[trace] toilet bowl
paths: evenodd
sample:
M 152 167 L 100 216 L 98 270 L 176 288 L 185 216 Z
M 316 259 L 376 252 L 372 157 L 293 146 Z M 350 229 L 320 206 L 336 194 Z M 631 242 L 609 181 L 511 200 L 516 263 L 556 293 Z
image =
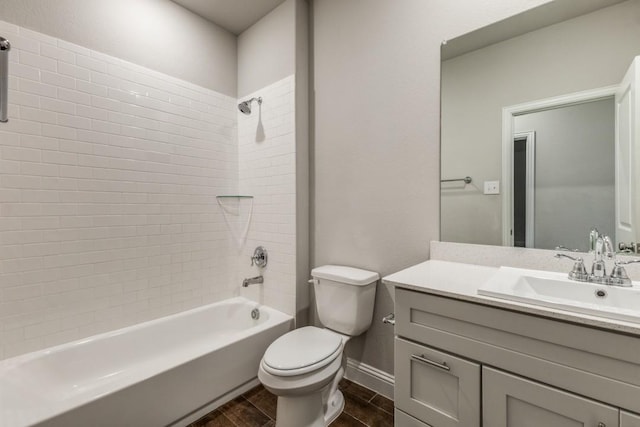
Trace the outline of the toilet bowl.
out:
M 300 328 L 283 335 L 272 343 L 265 352 L 259 367 L 258 378 L 267 390 L 278 396 L 277 406 L 276 427 L 325 427 L 338 417 L 344 408 L 344 398 L 337 386 L 344 375 L 346 360 L 343 350 L 350 338 L 364 332 L 371 324 L 376 281 L 380 278 L 377 273 L 350 267 L 328 265 L 314 269 L 312 273 L 319 317 L 325 328 L 310 326 Z
M 334 420 L 343 409 L 344 400 L 337 386 L 344 373 L 343 347 L 348 338 L 332 331 L 315 327 L 304 327 L 284 335 L 272 343 L 265 353 L 259 368 L 258 377 L 265 388 L 278 397 L 276 426 L 281 427 L 300 427 L 305 426 L 324 427 Z

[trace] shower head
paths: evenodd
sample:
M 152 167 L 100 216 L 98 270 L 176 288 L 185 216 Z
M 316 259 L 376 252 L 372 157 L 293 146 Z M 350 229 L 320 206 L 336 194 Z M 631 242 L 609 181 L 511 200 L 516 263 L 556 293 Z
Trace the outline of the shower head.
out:
M 242 102 L 238 105 L 238 110 L 244 114 L 248 115 L 251 113 L 251 109 L 250 104 L 246 101 Z
M 238 106 L 239 111 L 246 115 L 252 114 L 251 113 L 251 104 L 254 100 L 257 101 L 260 106 L 262 102 L 262 97 L 255 98 L 255 97 L 240 103 Z

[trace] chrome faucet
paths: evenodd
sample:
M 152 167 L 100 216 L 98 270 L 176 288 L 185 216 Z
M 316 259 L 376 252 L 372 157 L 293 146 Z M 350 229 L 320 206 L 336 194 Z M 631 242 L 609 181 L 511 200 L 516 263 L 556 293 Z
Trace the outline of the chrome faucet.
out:
M 597 282 L 606 279 L 606 272 L 605 259 L 610 260 L 615 259 L 615 252 L 613 248 L 613 244 L 610 237 L 605 235 L 598 235 L 595 241 L 594 248 L 594 261 L 593 261 L 591 274 L 594 280 L 591 281 Z
M 601 235 L 596 229 L 592 229 L 590 233 L 590 247 L 594 253 L 594 259 L 591 270 L 591 274 L 587 273 L 582 257 L 576 257 L 561 253 L 555 255 L 556 258 L 567 258 L 574 261 L 574 266 L 567 276 L 572 280 L 612 286 L 631 287 L 632 283 L 625 270 L 623 265 L 634 263 L 640 263 L 640 259 L 635 260 L 621 261 L 615 260 L 615 252 L 611 238 L 605 235 Z M 614 260 L 614 266 L 610 275 L 606 275 L 606 269 L 605 260 Z M 566 248 L 557 246 L 557 250 Z
M 247 287 L 252 284 L 261 284 L 265 281 L 262 275 L 260 275 L 255 277 L 249 278 L 245 278 L 243 281 L 242 285 L 243 287 Z

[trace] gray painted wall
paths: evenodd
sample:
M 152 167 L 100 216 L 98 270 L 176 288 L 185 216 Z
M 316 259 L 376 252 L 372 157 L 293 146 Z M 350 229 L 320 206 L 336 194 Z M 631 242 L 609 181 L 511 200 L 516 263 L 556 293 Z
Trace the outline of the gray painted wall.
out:
M 0 0 L 0 19 L 141 65 L 149 68 L 231 96 L 236 96 L 237 77 L 236 39 L 234 35 L 168 0 Z
M 309 149 L 309 74 L 310 53 L 309 44 L 310 20 L 310 6 L 308 0 L 296 0 L 295 69 L 296 110 L 295 114 L 296 126 L 296 234 L 297 241 L 296 258 L 297 275 L 296 282 L 296 305 L 297 309 L 296 320 L 297 326 L 305 326 L 309 323 L 310 289 L 308 281 L 310 270 L 310 245 L 309 238 L 310 234 L 309 183 L 309 170 L 310 166 Z
M 238 97 L 242 97 L 283 78 L 295 73 L 296 64 L 295 60 L 296 56 L 296 0 L 288 0 L 272 11 L 251 27 L 238 36 Z
M 514 118 L 514 132 L 536 131 L 535 158 L 536 163 L 535 188 L 535 248 L 554 249 L 558 244 L 588 252 L 588 231 L 595 226 L 602 233 L 615 237 L 615 200 L 614 127 L 614 99 L 603 100 L 522 115 Z
M 329 263 L 339 263 L 371 269 L 385 275 L 429 258 L 428 242 L 439 237 L 439 108 L 440 42 L 543 3 L 548 0 L 405 0 L 401 2 L 386 0 L 322 0 L 313 2 L 311 124 L 312 206 L 311 219 L 313 266 Z M 285 57 L 277 68 L 254 77 L 238 73 L 240 82 L 236 83 L 235 38 L 192 15 L 167 0 L 58 0 L 54 3 L 47 0 L 0 0 L 3 19 L 90 47 L 231 95 L 247 93 L 279 78 L 277 73 L 292 73 L 294 60 Z M 380 285 L 377 297 L 374 324 L 365 337 L 350 343 L 350 356 L 388 372 L 393 372 L 393 329 L 380 323 L 378 318 L 394 309 L 390 291 Z M 151 5 L 165 12 L 155 15 L 136 14 L 132 19 L 121 19 L 133 8 L 144 8 Z M 165 39 L 168 34 L 173 45 L 180 46 L 188 52 L 167 55 Z M 289 2 L 283 6 L 282 14 L 292 13 Z M 144 34 L 138 34 L 141 22 L 146 24 Z M 252 36 L 248 31 L 243 42 L 247 43 Z M 248 62 L 238 58 L 237 64 Z
M 429 258 L 429 241 L 439 239 L 439 142 L 440 42 L 546 2 L 542 0 L 439 0 L 435 1 L 413 0 L 322 0 L 313 2 L 312 125 L 312 266 L 333 263 L 350 265 L 377 271 L 385 275 Z M 347 352 L 349 356 L 387 372 L 393 372 L 393 329 L 379 321 L 382 316 L 393 311 L 392 291 L 379 284 L 373 324 L 365 337 L 350 341 Z
M 640 0 L 631 0 L 571 20 L 536 31 L 445 61 L 442 65 L 442 177 L 472 176 L 475 181 L 464 189 L 449 189 L 442 192 L 442 240 L 447 241 L 498 245 L 502 243 L 501 196 L 486 196 L 482 194 L 483 180 L 501 180 L 501 116 L 503 107 L 619 83 L 634 57 L 640 53 Z

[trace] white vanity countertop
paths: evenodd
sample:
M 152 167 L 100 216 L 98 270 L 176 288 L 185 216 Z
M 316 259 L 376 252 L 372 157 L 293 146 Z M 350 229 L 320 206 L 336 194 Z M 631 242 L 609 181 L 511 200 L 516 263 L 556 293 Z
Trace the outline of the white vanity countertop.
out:
M 577 313 L 530 304 L 500 299 L 476 294 L 477 290 L 498 271 L 498 268 L 438 260 L 429 260 L 387 276 L 382 279 L 383 283 L 407 289 L 501 308 L 599 328 L 640 336 L 640 324 Z

